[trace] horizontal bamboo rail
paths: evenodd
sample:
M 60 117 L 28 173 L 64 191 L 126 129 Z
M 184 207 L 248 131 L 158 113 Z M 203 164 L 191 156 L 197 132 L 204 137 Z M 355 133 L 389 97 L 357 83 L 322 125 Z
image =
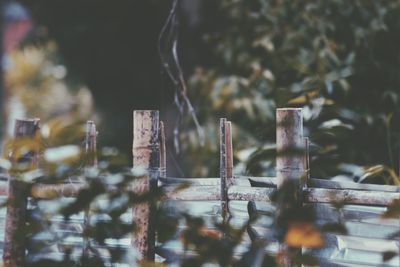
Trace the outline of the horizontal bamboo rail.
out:
M 362 196 L 364 192 L 357 192 L 360 191 L 368 191 L 372 190 L 382 195 L 382 193 L 400 193 L 400 187 L 388 185 L 364 184 L 357 183 L 332 181 L 312 178 L 308 182 L 309 188 L 304 191 L 311 195 L 319 193 L 310 192 L 312 188 L 321 189 L 332 189 L 329 191 L 323 191 L 339 195 L 345 194 L 341 191 L 351 190 L 352 194 L 356 196 Z M 69 183 L 67 184 L 35 184 L 32 188 L 31 196 L 44 199 L 62 196 L 63 197 L 75 197 L 76 195 L 85 185 L 80 183 Z M 186 183 L 193 188 L 205 186 L 215 187 L 216 186 L 220 186 L 220 178 L 176 178 L 167 177 L 163 178 L 159 178 L 159 186 L 172 186 Z M 258 182 L 259 187 L 272 188 L 276 188 L 276 182 L 275 178 L 267 177 L 240 177 L 239 179 L 235 179 L 234 185 L 239 186 L 250 186 L 249 180 Z M 5 181 L 0 181 L 0 196 L 8 196 L 8 185 Z M 389 194 L 390 199 L 395 198 L 399 194 Z M 173 191 L 173 189 L 167 189 L 167 193 Z M 180 194 L 178 191 L 176 195 Z
M 400 192 L 400 187 L 392 185 L 368 184 L 357 183 L 355 182 L 350 182 L 334 181 L 322 179 L 312 178 L 308 180 L 307 185 L 310 188 L 342 189 L 363 190 L 370 190 L 386 192 Z M 193 186 L 207 186 L 205 185 L 214 186 L 220 186 L 220 178 L 184 178 L 166 177 L 164 178 L 159 178 L 159 185 L 169 185 L 174 184 L 187 183 Z M 263 177 L 241 176 L 234 176 L 234 185 L 249 185 L 253 182 L 253 186 L 260 187 L 271 187 L 276 188 L 277 184 L 276 177 Z
M 394 200 L 400 198 L 400 192 L 369 191 L 350 189 L 307 188 L 303 190 L 305 203 L 328 203 L 336 201 L 342 201 L 346 204 L 352 204 L 376 206 L 386 206 Z M 221 201 L 220 189 L 214 185 L 193 185 L 187 188 L 178 190 L 178 186 L 169 185 L 163 187 L 166 195 L 164 199 L 188 201 Z M 32 197 L 45 199 L 59 197 L 75 197 L 78 193 L 86 185 L 77 184 L 60 184 L 56 185 L 40 184 L 33 185 L 32 193 Z M 273 188 L 254 187 L 238 185 L 232 185 L 228 191 L 228 200 L 257 201 L 261 201 L 270 202 L 270 196 L 277 190 Z M 1 185 L 0 193 L 7 191 Z M 109 190 L 114 190 L 111 186 Z M 6 196 L 6 194 L 1 195 Z
M 400 199 L 400 192 L 386 192 L 384 193 L 375 191 L 371 191 L 345 190 L 332 189 L 314 188 L 305 189 L 305 202 L 312 203 L 323 203 L 342 202 L 346 204 L 372 205 L 375 206 L 386 206 L 396 199 Z

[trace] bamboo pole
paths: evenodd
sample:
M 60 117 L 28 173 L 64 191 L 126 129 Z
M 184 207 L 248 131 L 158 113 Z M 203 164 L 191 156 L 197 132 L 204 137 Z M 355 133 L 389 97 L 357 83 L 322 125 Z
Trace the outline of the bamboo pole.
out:
M 303 155 L 304 151 L 303 130 L 302 109 L 298 108 L 278 108 L 276 114 L 276 119 L 277 123 L 276 134 L 277 156 L 276 163 L 277 185 L 279 189 L 287 180 L 299 180 L 304 172 L 304 159 Z
M 165 130 L 163 121 L 160 121 L 159 131 L 160 133 L 160 138 L 159 136 L 160 144 L 160 177 L 162 178 L 166 178 L 166 143 Z
M 344 190 L 349 189 L 347 190 L 352 190 L 367 191 L 365 190 L 384 192 L 400 192 L 400 186 L 389 185 L 367 184 L 358 183 L 352 182 L 334 181 L 322 179 L 311 178 L 307 180 L 307 186 L 310 188 L 340 189 Z M 240 176 L 242 177 L 237 177 L 236 181 L 241 180 L 247 179 L 257 186 L 262 187 L 276 187 L 277 183 L 277 179 L 274 177 L 254 177 Z M 206 179 L 210 179 L 209 184 L 212 183 L 211 178 Z M 172 177 L 168 179 L 173 179 Z M 204 183 L 208 182 L 206 180 Z
M 228 222 L 230 216 L 229 214 L 228 191 L 229 187 L 233 184 L 233 163 L 232 146 L 231 123 L 224 118 L 220 118 L 220 173 L 221 203 L 221 207 L 223 222 Z
M 308 187 L 313 188 L 337 189 L 348 190 L 368 191 L 387 192 L 400 192 L 400 186 L 390 185 L 367 184 L 356 183 L 354 182 L 349 182 L 335 181 L 320 179 L 311 179 L 309 180 L 308 181 Z
M 17 153 L 18 147 L 13 147 L 11 157 L 16 172 L 9 177 L 8 198 L 9 203 L 7 208 L 3 254 L 3 262 L 5 267 L 19 267 L 25 265 L 25 260 L 26 246 L 25 235 L 21 235 L 21 231 L 24 231 L 26 221 L 28 188 L 27 184 L 23 181 L 19 180 L 15 175 L 22 170 L 17 169 L 23 167 L 23 171 L 33 170 L 38 168 L 38 160 L 39 140 L 38 142 L 39 119 L 28 119 L 24 120 L 17 120 L 15 125 L 14 136 L 15 139 L 27 139 L 27 142 L 34 140 L 33 145 L 28 153 L 15 157 L 14 153 Z
M 228 121 L 225 124 L 225 136 L 226 162 L 225 166 L 226 170 L 225 172 L 226 174 L 226 183 L 228 187 L 233 185 L 234 183 L 233 168 L 233 151 L 232 132 L 231 123 L 232 122 Z
M 343 201 L 347 204 L 353 204 L 371 206 L 384 206 L 396 199 L 400 198 L 400 191 L 371 191 L 352 189 L 309 188 L 303 190 L 304 198 L 304 202 L 309 203 L 328 203 L 334 201 Z M 177 186 L 171 185 L 162 186 L 166 193 L 166 199 L 176 200 L 199 201 L 216 200 L 221 201 L 219 184 L 215 184 L 193 185 L 188 188 L 176 191 Z M 69 197 L 75 197 L 83 186 L 79 184 L 66 184 L 54 185 L 38 184 L 33 186 L 32 195 L 34 197 L 45 199 L 49 199 L 60 196 Z M 228 200 L 259 201 L 265 201 L 269 202 L 268 192 L 275 192 L 276 189 L 272 187 L 253 187 L 238 185 L 233 185 L 228 190 Z M 268 195 L 264 197 L 259 194 L 264 192 Z
M 166 195 L 166 199 L 174 200 L 187 201 L 222 201 L 219 188 L 214 186 L 194 186 L 177 191 L 177 186 L 167 186 L 163 188 Z M 259 201 L 270 202 L 272 194 L 276 191 L 276 189 L 270 188 L 259 188 L 247 186 L 241 186 L 233 185 L 228 189 L 227 196 L 228 201 L 231 201 L 235 200 L 240 201 Z
M 86 126 L 85 147 L 85 151 L 87 159 L 86 167 L 93 168 L 97 168 L 97 132 L 95 123 L 92 121 L 87 121 Z M 90 248 L 90 241 L 88 237 L 83 237 L 83 257 L 88 257 Z M 83 228 L 84 230 L 88 228 L 90 223 L 90 207 L 87 207 L 84 211 L 84 215 Z
M 400 199 L 400 192 L 390 192 L 368 191 L 348 190 L 350 189 L 340 190 L 334 189 L 312 188 L 307 188 L 304 193 L 304 198 L 306 202 L 313 203 L 323 203 L 342 202 L 346 204 L 370 205 L 373 206 L 386 206 L 396 199 Z
M 221 210 L 223 219 L 225 222 L 227 211 L 227 199 L 225 171 L 226 159 L 226 149 L 225 128 L 226 118 L 220 118 L 219 132 L 220 152 L 220 162 L 219 166 L 220 170 L 220 188 L 221 206 Z
M 150 191 L 152 185 L 157 185 L 157 179 L 159 175 L 160 160 L 159 131 L 159 115 L 158 111 L 143 110 L 141 111 L 134 111 L 133 125 L 133 167 L 141 167 L 147 170 L 147 175 L 136 180 L 133 185 L 133 191 L 139 194 Z M 154 250 L 155 242 L 155 236 L 154 215 L 155 203 L 142 203 L 133 205 L 133 220 L 137 227 L 132 243 L 139 253 L 138 261 L 149 260 L 154 260 L 155 254 Z
M 305 163 L 304 150 L 302 109 L 298 108 L 280 108 L 276 110 L 276 139 L 277 153 L 276 164 L 277 186 L 278 189 L 283 188 L 287 182 L 294 182 L 298 187 L 298 193 L 295 197 L 298 201 L 297 205 L 300 207 L 302 204 L 301 200 L 303 199 L 302 194 L 305 183 L 304 174 Z M 293 248 L 282 242 L 279 249 L 282 256 L 280 260 L 281 265 L 286 267 L 297 266 L 293 261 L 291 255 L 296 255 L 301 254 L 301 249 Z M 278 214 L 288 208 L 287 203 L 280 203 Z

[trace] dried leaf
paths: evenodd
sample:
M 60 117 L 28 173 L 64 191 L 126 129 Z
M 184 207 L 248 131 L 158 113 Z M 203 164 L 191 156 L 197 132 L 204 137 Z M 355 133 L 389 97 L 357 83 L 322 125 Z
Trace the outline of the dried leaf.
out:
M 311 248 L 319 248 L 323 246 L 324 242 L 319 231 L 311 224 L 304 224 L 294 224 L 290 225 L 285 237 L 285 242 L 291 247 L 297 247 L 302 248 L 300 247 Z
M 207 227 L 203 227 L 199 229 L 199 235 L 204 237 L 208 237 L 214 239 L 220 239 L 222 237 L 222 233 L 218 231 L 211 229 L 205 228 Z

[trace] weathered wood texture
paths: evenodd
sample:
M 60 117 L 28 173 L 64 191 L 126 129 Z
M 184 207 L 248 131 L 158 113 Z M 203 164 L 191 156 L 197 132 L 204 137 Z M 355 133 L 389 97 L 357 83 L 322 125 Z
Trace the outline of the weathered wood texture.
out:
M 290 179 L 300 179 L 304 172 L 304 151 L 303 128 L 302 109 L 298 108 L 281 108 L 276 110 L 276 119 L 277 123 L 276 128 L 276 141 L 277 153 L 276 164 L 277 184 L 278 188 L 286 181 Z
M 18 171 L 16 169 L 15 173 L 10 176 L 8 189 L 8 199 L 9 203 L 7 208 L 3 254 L 3 262 L 5 267 L 19 267 L 25 265 L 25 260 L 26 246 L 25 235 L 21 234 L 25 227 L 26 222 L 28 187 L 26 183 L 20 180 L 15 176 Z M 38 137 L 39 123 L 39 119 L 32 119 L 28 120 L 17 120 L 15 125 L 14 136 L 15 139 L 21 139 L 34 140 L 33 146 L 29 152 L 16 158 L 12 155 L 14 168 L 18 169 L 20 164 L 24 164 L 24 170 L 32 170 L 38 168 L 39 142 Z M 15 153 L 19 148 L 15 147 L 11 153 Z
M 139 194 L 147 192 L 151 189 L 152 184 L 156 185 L 159 174 L 160 161 L 159 130 L 159 115 L 158 111 L 134 111 L 133 125 L 133 167 L 141 167 L 147 170 L 147 175 L 136 180 L 133 185 L 133 191 Z M 154 260 L 155 232 L 154 210 L 155 208 L 154 203 L 141 203 L 133 206 L 133 219 L 137 227 L 132 242 L 133 246 L 137 249 L 140 255 L 138 260 Z
M 311 179 L 309 180 L 308 181 L 308 187 L 316 188 L 337 189 L 343 189 L 362 190 L 366 191 L 371 190 L 371 191 L 392 192 L 400 192 L 400 186 L 386 185 L 368 184 L 364 184 L 352 182 L 342 182 L 320 179 Z
M 165 177 L 160 177 L 159 180 L 159 184 L 162 185 L 171 185 L 183 183 L 187 183 L 194 186 L 208 186 L 206 185 L 220 186 L 220 178 L 185 178 Z
M 219 188 L 215 186 L 194 186 L 184 189 L 177 191 L 175 186 L 165 186 L 164 189 L 166 193 L 166 199 L 176 200 L 211 201 L 221 201 L 221 193 Z M 239 186 L 234 185 L 229 188 L 227 194 L 227 200 L 254 201 L 259 201 L 270 202 L 270 196 L 277 190 L 269 188 L 259 188 Z
M 336 189 L 314 188 L 303 189 L 305 202 L 313 203 L 346 200 L 348 204 L 370 205 L 385 206 L 393 200 L 400 197 L 400 192 L 394 191 L 370 191 L 351 189 Z M 178 178 L 166 178 L 167 180 L 174 179 L 172 183 L 164 183 L 163 187 L 166 192 L 168 198 L 175 199 L 190 200 L 190 194 L 193 194 L 193 200 L 221 200 L 218 178 L 199 178 L 199 183 L 194 183 L 187 189 L 176 191 L 177 185 L 183 182 L 189 182 L 197 178 L 182 179 Z M 61 196 L 68 197 L 74 197 L 84 185 L 80 184 L 66 184 L 54 185 L 38 184 L 33 186 L 32 191 L 32 197 L 47 199 Z M 228 200 L 241 200 L 248 201 L 253 200 L 268 201 L 268 196 L 263 197 L 258 195 L 261 192 L 271 192 L 275 190 L 275 186 L 267 187 L 255 187 L 245 186 L 244 183 L 237 183 L 228 190 Z M 238 196 L 233 196 L 234 191 L 238 191 Z M 251 198 L 251 194 L 255 195 L 254 199 Z M 240 188 L 243 189 L 241 194 Z M 4 189 L 2 186 L 0 189 Z
M 184 201 L 188 200 L 197 201 L 221 201 L 221 195 L 220 188 L 216 186 L 193 186 L 183 189 L 178 189 L 177 190 L 178 186 L 164 186 L 163 189 L 166 195 L 166 199 L 173 200 L 179 200 Z
M 166 141 L 165 130 L 163 121 L 160 121 L 159 131 L 160 137 L 159 135 L 160 147 L 160 177 L 164 178 L 167 176 L 166 156 Z
M 224 222 L 227 222 L 229 218 L 228 191 L 229 187 L 234 183 L 233 178 L 233 163 L 232 146 L 231 123 L 224 118 L 220 119 L 220 177 L 221 199 L 221 203 L 222 217 Z
M 358 183 L 352 182 L 348 182 L 327 180 L 321 179 L 312 178 L 307 180 L 307 186 L 311 188 L 315 188 L 338 189 L 344 189 L 361 190 L 366 191 L 368 190 L 386 192 L 400 192 L 400 186 L 389 185 L 367 184 Z M 276 187 L 277 183 L 277 179 L 274 177 L 258 177 L 238 176 L 235 181 L 240 180 L 247 179 L 252 182 L 253 186 L 264 187 Z M 211 181 L 208 182 L 211 183 Z
M 328 189 L 316 188 L 310 188 L 305 190 L 304 195 L 304 201 L 311 203 L 322 203 L 343 202 L 347 204 L 369 205 L 380 206 L 386 206 L 396 199 L 400 199 L 400 192 L 385 192 L 369 191 L 347 190 Z
M 301 199 L 303 191 L 302 190 L 305 184 L 305 165 L 303 130 L 303 126 L 302 109 L 296 108 L 282 108 L 276 110 L 276 143 L 277 153 L 276 164 L 277 186 L 280 189 L 287 181 L 295 181 L 298 186 L 299 199 Z M 280 246 L 280 253 L 282 256 L 279 260 L 281 265 L 286 267 L 293 266 L 297 266 L 288 255 L 301 254 L 301 250 L 288 247 L 286 244 L 282 243 Z M 281 209 L 285 209 L 285 204 L 282 202 Z M 298 206 L 303 205 L 299 201 Z

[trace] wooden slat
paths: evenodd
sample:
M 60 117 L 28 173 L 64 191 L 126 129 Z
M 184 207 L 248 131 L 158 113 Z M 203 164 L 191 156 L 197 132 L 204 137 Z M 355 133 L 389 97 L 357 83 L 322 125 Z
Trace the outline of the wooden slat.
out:
M 167 177 L 165 178 L 161 177 L 160 176 L 159 181 L 162 185 L 170 185 L 183 183 L 187 183 L 194 186 L 219 186 L 220 184 L 220 178 L 179 178 Z
M 347 190 L 312 188 L 304 189 L 305 198 L 305 202 L 312 203 L 327 203 L 343 201 L 347 204 L 368 205 L 385 206 L 395 199 L 400 198 L 400 193 L 396 192 L 365 191 L 355 190 Z M 191 200 L 197 201 L 200 200 L 220 200 L 220 196 L 219 187 L 214 185 L 197 186 L 190 186 L 189 188 L 173 193 L 177 186 L 164 186 L 167 191 L 167 196 L 172 199 Z M 228 191 L 228 196 L 229 200 L 258 201 L 265 201 L 269 202 L 269 194 L 275 190 L 275 188 L 253 187 L 233 185 Z M 41 198 L 53 198 L 57 196 L 74 197 L 83 185 L 77 184 L 43 185 L 33 185 L 32 195 L 36 197 Z M 192 200 L 190 194 L 194 194 Z M 262 195 L 264 192 L 266 195 Z
M 304 190 L 304 198 L 306 202 L 313 203 L 322 203 L 343 202 L 347 204 L 373 205 L 380 206 L 386 206 L 396 199 L 400 199 L 400 192 L 386 192 L 372 191 L 346 190 L 329 189 L 315 188 L 309 188 Z
M 221 200 L 219 188 L 214 186 L 194 186 L 176 191 L 177 187 L 167 186 L 164 189 L 166 193 L 166 199 L 177 200 L 210 201 L 214 201 Z M 258 188 L 239 186 L 231 186 L 228 191 L 228 200 L 251 201 L 260 201 L 271 202 L 270 197 L 276 189 L 264 188 Z
M 366 184 L 357 183 L 353 182 L 342 182 L 320 179 L 312 178 L 308 180 L 308 187 L 313 188 L 338 189 L 343 189 L 362 190 L 367 191 L 367 190 L 387 192 L 400 192 L 400 186 L 388 185 Z M 266 187 L 276 187 L 277 181 L 275 177 L 260 177 L 242 176 L 238 176 L 237 179 L 248 179 L 253 182 L 255 186 Z
M 166 199 L 175 200 L 181 200 L 186 201 L 184 200 L 203 201 L 217 201 L 221 200 L 220 193 L 220 188 L 216 186 L 194 186 L 184 189 L 178 190 L 177 192 L 177 187 L 173 186 L 166 186 L 162 188 L 166 194 Z
M 400 192 L 400 187 L 398 186 L 387 185 L 365 184 L 358 183 L 352 182 L 340 182 L 321 179 L 310 179 L 308 183 L 308 186 L 312 188 L 316 188 L 337 189 L 343 189 L 364 190 L 369 190 L 387 192 Z
M 256 201 L 271 202 L 271 195 L 276 191 L 275 189 L 267 188 L 257 188 L 251 187 L 237 186 L 233 186 L 229 188 L 228 193 L 228 199 L 230 200 L 251 201 Z

